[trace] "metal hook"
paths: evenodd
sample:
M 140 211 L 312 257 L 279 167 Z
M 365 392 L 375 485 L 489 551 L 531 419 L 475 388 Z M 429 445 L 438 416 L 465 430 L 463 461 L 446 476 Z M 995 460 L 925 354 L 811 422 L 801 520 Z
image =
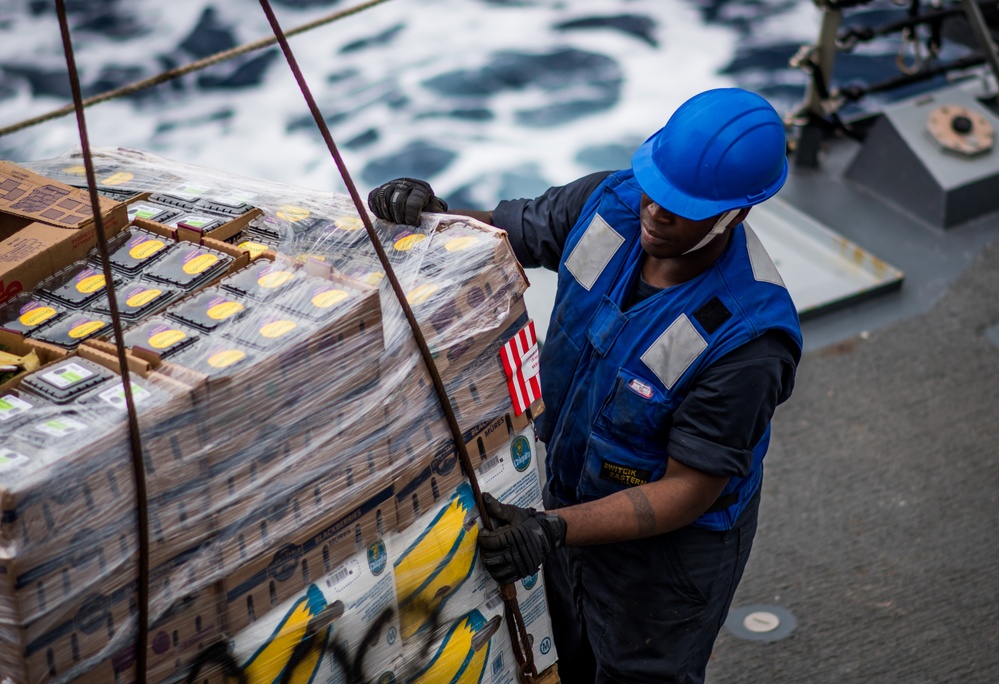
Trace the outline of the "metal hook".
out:
M 896 57 L 896 64 L 900 71 L 907 75 L 912 75 L 917 73 L 922 69 L 924 62 L 921 45 L 917 38 L 915 30 L 906 28 L 902 33 L 902 40 L 899 51 Z M 913 58 L 911 64 L 906 64 L 905 54 L 907 45 L 911 45 Z

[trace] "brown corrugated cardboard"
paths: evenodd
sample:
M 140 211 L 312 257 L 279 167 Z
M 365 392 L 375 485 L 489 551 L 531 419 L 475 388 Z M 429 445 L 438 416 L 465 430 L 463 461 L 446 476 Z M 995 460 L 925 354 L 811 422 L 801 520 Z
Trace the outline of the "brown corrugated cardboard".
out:
M 7 162 L 0 161 L 0 302 L 30 289 L 42 280 L 83 257 L 96 243 L 96 231 L 88 193 L 40 176 Z M 101 204 L 105 234 L 110 238 L 120 232 L 127 222 L 125 206 L 102 197 Z

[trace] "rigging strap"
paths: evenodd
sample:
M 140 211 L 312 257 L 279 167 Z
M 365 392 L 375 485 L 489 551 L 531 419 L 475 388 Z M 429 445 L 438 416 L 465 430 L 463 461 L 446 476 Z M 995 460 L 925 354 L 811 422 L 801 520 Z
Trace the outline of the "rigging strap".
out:
M 422 331 L 385 251 L 378 238 L 364 203 L 349 173 L 287 40 L 268 0 L 259 0 L 283 53 L 340 173 L 392 289 L 402 309 L 429 373 L 455 443 L 461 465 L 470 483 L 483 524 L 489 530 L 494 529 L 482 501 L 482 495 L 466 445 L 442 379 Z M 518 606 L 515 585 L 501 585 L 501 595 L 504 601 L 515 654 L 523 675 L 529 679 L 537 675 L 523 617 Z
M 138 623 L 135 647 L 136 676 L 138 684 L 145 684 L 149 617 L 149 562 L 148 501 L 141 439 L 123 336 L 123 328 L 117 303 L 107 237 L 104 226 L 82 101 L 82 94 L 68 22 L 64 0 L 55 0 L 78 127 L 95 227 L 97 245 L 101 258 L 109 307 L 126 407 L 135 485 L 139 544 L 136 618 Z

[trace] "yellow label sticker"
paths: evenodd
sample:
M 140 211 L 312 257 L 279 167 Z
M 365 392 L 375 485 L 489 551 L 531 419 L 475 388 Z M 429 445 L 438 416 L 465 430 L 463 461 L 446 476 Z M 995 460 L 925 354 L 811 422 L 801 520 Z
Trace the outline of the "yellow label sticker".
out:
M 157 349 L 163 349 L 174 345 L 181 341 L 187 337 L 185 333 L 179 330 L 172 329 L 156 333 L 147 340 L 151 346 Z
M 292 205 L 283 205 L 277 213 L 277 217 L 293 222 L 297 222 L 306 218 L 310 215 L 310 211 L 304 208 Z
M 428 299 L 439 289 L 436 285 L 428 283 L 418 286 L 407 295 L 407 300 L 410 304 L 414 305 L 422 303 Z
M 426 239 L 426 236 L 421 234 L 411 234 L 396 240 L 394 244 L 395 249 L 399 251 L 408 251 L 418 244 Z
M 62 170 L 66 173 L 77 175 L 85 175 L 86 171 L 85 166 L 79 165 L 72 166 L 66 167 Z
M 221 369 L 232 365 L 242 360 L 246 357 L 245 353 L 239 350 L 226 350 L 212 355 L 207 361 L 210 366 Z
M 146 289 L 127 298 L 126 304 L 131 307 L 140 307 L 145 305 L 152 301 L 161 295 L 162 291 L 158 289 Z
M 165 242 L 158 240 L 147 240 L 136 245 L 129 250 L 129 255 L 133 258 L 139 260 L 148 258 L 158 252 L 165 247 Z
M 33 327 L 51 318 L 57 314 L 54 308 L 42 306 L 32 309 L 19 317 L 20 323 L 28 327 Z
M 240 312 L 245 308 L 243 304 L 231 301 L 229 301 L 212 306 L 206 312 L 209 317 L 215 320 L 223 320 Z
M 72 328 L 68 333 L 69 338 L 79 339 L 90 335 L 105 326 L 105 323 L 101 321 L 89 321 L 89 322 L 78 325 Z
M 385 276 L 384 273 L 378 272 L 371 272 L 364 275 L 360 278 L 361 281 L 373 286 L 378 286 Z
M 249 252 L 251 259 L 255 259 L 261 254 L 270 248 L 266 245 L 251 241 L 246 241 L 239 243 L 238 247 Z
M 260 334 L 264 337 L 273 339 L 280 337 L 289 332 L 298 326 L 295 322 L 288 320 L 278 320 L 264 325 L 260 330 Z
M 363 227 L 363 221 L 358 217 L 340 217 L 335 219 L 334 223 L 336 227 L 342 230 L 351 232 L 359 230 Z
M 258 278 L 258 283 L 262 288 L 271 289 L 279 287 L 285 284 L 292 278 L 293 274 L 287 271 L 272 271 Z
M 109 176 L 103 180 L 103 184 L 114 186 L 130 181 L 134 178 L 134 174 L 130 172 L 120 171 Z
M 217 256 L 210 254 L 202 254 L 185 263 L 183 267 L 184 272 L 191 275 L 198 274 L 203 272 L 212 266 L 219 260 Z
M 92 293 L 104 287 L 105 283 L 105 279 L 104 275 L 93 275 L 81 279 L 76 285 L 77 290 L 82 293 Z
M 445 249 L 450 252 L 455 252 L 467 249 L 473 246 L 479 242 L 479 238 L 472 236 L 465 236 L 451 239 L 445 243 Z
M 349 296 L 346 291 L 333 289 L 324 291 L 313 296 L 311 300 L 312 304 L 318 308 L 329 308 L 344 300 Z

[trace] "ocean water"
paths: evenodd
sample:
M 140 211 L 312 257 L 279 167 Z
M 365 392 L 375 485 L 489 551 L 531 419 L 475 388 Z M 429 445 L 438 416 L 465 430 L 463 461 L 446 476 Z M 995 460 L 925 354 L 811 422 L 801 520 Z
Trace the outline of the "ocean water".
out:
M 762 93 L 784 114 L 803 99 L 807 75 L 788 66 L 789 57 L 817 36 L 821 14 L 809 0 L 391 0 L 368 10 L 291 39 L 293 49 L 361 195 L 383 181 L 398 176 L 424 177 L 453 207 L 490 208 L 501 198 L 531 196 L 595 170 L 626 167 L 634 150 L 688 97 L 709 88 L 737 85 Z M 137 148 L 191 164 L 321 190 L 346 189 L 280 52 L 275 46 L 86 111 L 92 146 Z M 270 34 L 270 26 L 255 0 L 66 0 L 85 95 L 95 94 Z M 50 111 L 71 101 L 58 23 L 52 0 L 0 0 L 0 127 Z M 69 116 L 0 138 L 0 158 L 25 162 L 63 154 L 80 144 L 74 116 Z M 867 83 L 896 73 L 897 36 L 868 42 L 838 59 L 834 81 Z M 272 0 L 285 31 L 356 3 L 338 0 Z M 885 0 L 850 13 L 845 23 L 881 24 L 903 16 L 907 9 Z M 856 110 L 881 102 L 872 97 Z

